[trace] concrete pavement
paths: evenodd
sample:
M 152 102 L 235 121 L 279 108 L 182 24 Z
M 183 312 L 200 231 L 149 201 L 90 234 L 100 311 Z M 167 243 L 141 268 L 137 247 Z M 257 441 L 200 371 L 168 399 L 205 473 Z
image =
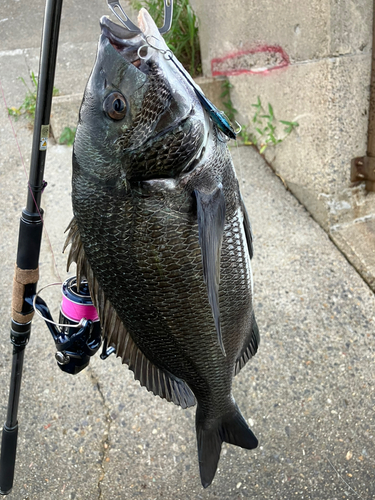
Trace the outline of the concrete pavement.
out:
M 257 355 L 234 380 L 234 396 L 261 443 L 256 451 L 248 451 L 224 444 L 217 475 L 211 487 L 203 491 L 199 478 L 194 425 L 194 409 L 184 411 L 150 394 L 134 380 L 131 372 L 113 357 L 102 362 L 97 355 L 86 370 L 74 378 L 60 371 L 54 360 L 54 345 L 43 322 L 36 317 L 26 355 L 19 416 L 20 427 L 15 483 L 9 500 L 102 499 L 107 500 L 136 498 L 173 500 L 218 499 L 304 499 L 337 500 L 345 498 L 370 500 L 375 497 L 374 390 L 375 361 L 374 340 L 375 302 L 373 293 L 321 229 L 253 149 L 233 146 L 233 154 L 255 236 L 254 276 L 255 284 L 255 311 L 261 334 L 261 345 Z M 11 286 L 17 241 L 18 220 L 26 198 L 26 178 L 3 103 L 0 107 L 0 218 L 1 230 L 0 309 L 0 423 L 5 419 L 10 371 L 11 349 L 9 339 Z M 1 36 L 0 75 L 8 106 L 20 106 L 25 91 L 17 76 L 26 77 L 29 68 L 36 70 L 43 2 L 21 0 L 17 4 L 6 0 L 1 3 L 1 29 L 6 41 Z M 49 184 L 43 196 L 46 227 L 51 243 L 44 236 L 40 266 L 40 287 L 65 278 L 66 256 L 61 254 L 65 228 L 71 216 L 70 197 L 71 147 L 50 144 L 44 177 Z M 99 16 L 107 13 L 105 2 L 90 2 L 89 18 L 79 22 L 80 6 L 67 0 L 64 6 L 60 56 L 55 85 L 66 95 L 82 92 L 94 60 Z M 31 133 L 24 119 L 14 123 L 27 169 L 30 156 Z M 60 299 L 59 287 L 50 287 L 43 296 L 56 312 Z M 22 26 L 22 36 L 17 36 L 17 26 Z

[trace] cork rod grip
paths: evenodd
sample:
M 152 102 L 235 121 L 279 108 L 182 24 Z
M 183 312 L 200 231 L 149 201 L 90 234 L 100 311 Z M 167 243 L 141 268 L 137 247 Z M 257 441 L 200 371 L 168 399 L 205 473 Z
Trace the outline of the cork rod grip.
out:
M 33 318 L 34 312 L 31 312 L 26 314 L 22 312 L 24 307 L 25 289 L 26 285 L 33 284 L 37 283 L 39 278 L 39 267 L 35 269 L 29 270 L 20 269 L 16 264 L 13 282 L 12 307 L 12 319 L 18 323 L 24 324 L 29 322 Z

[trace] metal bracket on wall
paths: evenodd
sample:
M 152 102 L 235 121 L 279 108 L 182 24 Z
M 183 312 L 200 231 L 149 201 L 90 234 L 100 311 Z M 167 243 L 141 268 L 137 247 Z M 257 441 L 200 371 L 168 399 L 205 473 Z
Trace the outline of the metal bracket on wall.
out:
M 366 181 L 366 191 L 375 191 L 375 157 L 363 156 L 365 157 L 359 157 L 352 159 L 351 164 L 351 182 Z

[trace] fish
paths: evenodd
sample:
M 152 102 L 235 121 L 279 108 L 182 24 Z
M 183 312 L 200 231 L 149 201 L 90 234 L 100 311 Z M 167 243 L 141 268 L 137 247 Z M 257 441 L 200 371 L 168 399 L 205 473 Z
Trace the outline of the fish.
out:
M 223 441 L 249 450 L 256 448 L 258 441 L 239 409 L 232 394 L 232 379 L 257 352 L 260 338 L 254 314 L 251 260 L 253 253 L 253 235 L 226 139 L 218 126 L 204 107 L 184 68 L 169 49 L 146 9 L 140 9 L 138 20 L 141 32 L 135 35 L 103 16 L 96 59 L 83 96 L 73 150 L 72 198 L 73 214 L 65 246 L 71 245 L 67 264 L 76 263 L 77 281 L 87 280 L 93 302 L 98 311 L 104 340 L 133 372 L 136 380 L 149 391 L 184 408 L 197 405 L 195 421 L 200 478 L 204 488 L 211 484 L 216 473 Z

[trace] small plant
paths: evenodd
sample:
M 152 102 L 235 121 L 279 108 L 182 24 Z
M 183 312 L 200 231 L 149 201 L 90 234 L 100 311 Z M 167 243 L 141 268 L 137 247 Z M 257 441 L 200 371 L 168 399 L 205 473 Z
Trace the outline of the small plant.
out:
M 245 125 L 241 125 L 241 129 L 238 135 L 243 144 L 243 145 L 247 146 L 256 145 L 254 142 L 255 139 L 249 129 L 249 126 Z
M 258 96 L 257 103 L 252 105 L 255 109 L 255 113 L 252 119 L 253 127 L 255 131 L 253 134 L 249 134 L 247 129 L 245 132 L 248 140 L 258 147 L 260 153 L 262 154 L 269 145 L 277 145 L 285 140 L 295 128 L 299 126 L 298 122 L 293 122 L 282 120 L 276 120 L 272 105 L 268 103 L 268 113 L 265 112 L 259 97 Z M 280 123 L 284 125 L 283 133 L 284 135 L 280 137 L 277 132 L 278 126 Z
M 173 16 L 171 29 L 164 37 L 167 44 L 175 56 L 193 77 L 200 75 L 202 73 L 201 64 L 200 47 L 198 33 L 197 19 L 190 5 L 188 0 L 175 0 L 173 7 Z M 147 9 L 157 25 L 161 26 L 164 9 L 164 4 L 163 0 L 132 0 L 132 8 L 139 10 L 142 6 Z
M 257 97 L 257 103 L 252 105 L 255 109 L 253 117 L 249 125 L 241 125 L 241 129 L 238 134 L 239 138 L 244 145 L 254 145 L 262 155 L 268 146 L 274 146 L 284 141 L 299 125 L 298 123 L 293 121 L 277 120 L 275 117 L 272 105 L 268 103 L 268 112 L 265 111 L 259 97 Z M 230 96 L 230 89 L 234 87 L 229 81 L 225 80 L 222 84 L 223 91 L 221 95 L 226 112 L 229 119 L 234 123 L 237 111 L 233 106 Z M 283 131 L 283 135 L 280 136 L 280 123 L 284 126 Z
M 37 93 L 38 81 L 33 71 L 30 75 L 31 84 L 32 88 L 30 89 L 26 83 L 23 77 L 19 77 L 19 78 L 25 86 L 27 90 L 26 95 L 23 102 L 19 108 L 14 107 L 8 108 L 8 114 L 18 119 L 22 114 L 26 114 L 28 119 L 33 122 L 35 118 L 35 111 L 36 105 Z M 58 95 L 59 91 L 54 86 L 53 91 L 53 96 Z
M 62 132 L 60 136 L 59 141 L 60 144 L 64 144 L 69 146 L 73 145 L 75 137 L 76 129 L 77 128 L 65 127 Z

